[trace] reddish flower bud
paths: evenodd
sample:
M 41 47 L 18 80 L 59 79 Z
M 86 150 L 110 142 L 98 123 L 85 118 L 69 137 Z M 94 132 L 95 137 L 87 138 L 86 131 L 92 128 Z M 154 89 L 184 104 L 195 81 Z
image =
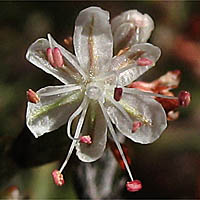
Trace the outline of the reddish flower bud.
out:
M 142 184 L 140 180 L 135 180 L 133 181 L 127 182 L 126 187 L 129 192 L 134 192 L 138 191 L 142 189 Z
M 137 65 L 142 66 L 149 66 L 153 65 L 153 61 L 147 58 L 141 57 L 137 60 Z
M 91 137 L 88 135 L 86 136 L 82 136 L 80 137 L 80 141 L 81 143 L 90 144 L 92 143 Z
M 136 132 L 142 125 L 142 122 L 138 121 L 136 121 L 133 123 L 132 132 L 132 133 Z
M 180 107 L 181 106 L 186 107 L 190 104 L 191 94 L 189 92 L 185 91 L 181 91 L 178 95 L 178 99 Z
M 27 98 L 29 102 L 34 103 L 38 103 L 40 100 L 39 95 L 38 97 L 37 93 L 30 89 L 26 92 L 27 94 Z
M 56 169 L 56 170 L 53 171 L 52 174 L 54 182 L 57 186 L 62 186 L 64 184 L 64 180 L 63 176 L 60 171 Z
M 116 87 L 114 90 L 114 98 L 116 101 L 120 101 L 120 100 L 122 96 L 123 89 L 121 88 Z

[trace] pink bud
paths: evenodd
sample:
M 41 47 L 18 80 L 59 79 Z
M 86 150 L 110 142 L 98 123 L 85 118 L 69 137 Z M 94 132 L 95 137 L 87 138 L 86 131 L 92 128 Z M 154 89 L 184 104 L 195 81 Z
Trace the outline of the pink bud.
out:
M 149 66 L 153 65 L 153 61 L 147 58 L 141 57 L 137 60 L 137 65 L 142 66 Z
M 178 95 L 178 99 L 179 103 L 180 106 L 187 107 L 190 103 L 191 98 L 191 94 L 189 92 L 185 91 L 181 91 Z
M 142 125 L 143 124 L 139 121 L 135 121 L 133 124 L 132 131 L 132 133 L 136 132 Z
M 53 171 L 52 174 L 54 182 L 57 186 L 62 186 L 64 184 L 64 180 L 63 176 L 60 171 L 56 169 L 56 170 Z
M 129 192 L 134 192 L 138 191 L 142 189 L 142 184 L 140 180 L 133 180 L 135 181 L 127 182 L 126 187 Z
M 37 103 L 41 100 L 40 99 L 37 94 L 37 93 L 30 89 L 26 92 L 27 94 L 27 98 L 29 102 L 37 104 L 35 103 Z
M 62 67 L 64 63 L 62 54 L 61 53 L 60 49 L 56 47 L 56 48 L 53 49 L 53 55 L 54 63 L 56 67 Z
M 92 143 L 91 137 L 89 135 L 87 136 L 82 136 L 80 137 L 80 141 L 81 143 L 90 144 Z
M 122 96 L 122 92 L 123 92 L 122 88 L 120 88 L 116 87 L 114 90 L 114 98 L 116 101 L 120 101 L 120 100 Z

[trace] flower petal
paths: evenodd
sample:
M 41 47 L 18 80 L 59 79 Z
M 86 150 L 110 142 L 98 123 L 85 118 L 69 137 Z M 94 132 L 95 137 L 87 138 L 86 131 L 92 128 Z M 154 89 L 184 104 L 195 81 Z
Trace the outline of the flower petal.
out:
M 109 70 L 108 69 L 113 52 L 113 45 L 111 28 L 109 22 L 109 13 L 97 7 L 90 7 L 80 12 L 80 13 L 76 20 L 73 40 L 74 44 L 75 52 L 80 64 L 84 71 L 93 75 L 97 74 L 101 71 Z
M 114 105 L 110 103 L 106 103 L 107 111 L 112 121 L 116 126 L 119 131 L 126 136 L 136 142 L 144 144 L 151 143 L 158 139 L 163 131 L 167 126 L 166 115 L 164 110 L 161 105 L 152 98 L 144 95 L 132 94 L 124 93 L 122 99 Z M 133 132 L 132 129 L 134 121 L 138 121 L 142 122 L 142 126 L 135 131 L 137 132 Z M 129 117 L 123 113 L 125 111 L 128 113 Z M 125 109 L 122 113 L 121 109 Z
M 86 135 L 90 135 L 91 139 L 92 139 L 92 143 L 90 144 L 79 143 L 76 148 L 77 149 L 77 153 L 76 153 L 80 160 L 84 162 L 92 162 L 100 158 L 102 155 L 106 146 L 107 138 L 107 125 L 104 116 L 98 103 L 93 102 L 91 101 L 86 117 L 86 119 L 84 123 L 82 132 L 82 136 Z
M 112 19 L 111 24 L 113 34 L 114 46 L 117 53 L 120 49 L 127 47 L 129 47 L 132 45 L 138 43 L 142 43 L 146 42 L 149 38 L 153 29 L 154 29 L 154 23 L 152 19 L 149 15 L 145 14 L 144 15 L 136 10 L 131 10 L 124 12 L 121 14 Z
M 69 70 L 71 70 L 72 66 L 71 65 L 69 69 L 69 62 L 67 62 L 66 58 L 64 56 L 65 64 L 68 63 L 68 64 L 68 66 L 63 66 L 62 69 L 60 68 L 53 67 L 47 59 L 46 52 L 50 45 L 49 41 L 46 39 L 43 38 L 36 40 L 29 48 L 26 55 L 27 60 L 39 68 L 52 75 L 65 84 L 71 83 L 75 83 L 76 82 L 73 76 L 76 73 L 72 72 L 70 75 Z M 73 64 L 77 62 L 74 57 L 71 58 L 71 64 L 73 59 Z M 63 48 L 60 48 L 60 46 L 59 47 L 63 55 Z M 80 76 L 77 72 L 76 75 L 77 77 Z
M 122 54 L 113 58 L 112 63 L 113 70 L 115 70 L 118 74 L 119 72 L 119 78 L 118 80 L 121 85 L 125 86 L 131 83 L 132 82 L 148 70 L 155 65 L 155 63 L 159 58 L 161 54 L 161 52 L 159 48 L 148 43 L 144 43 L 142 44 L 137 44 L 133 46 L 128 50 Z M 143 58 L 150 60 L 148 61 L 152 61 L 151 64 L 140 66 L 137 64 L 137 60 Z
M 35 104 L 30 102 L 28 102 L 26 117 L 27 126 L 31 131 L 36 138 L 44 134 L 45 133 L 50 132 L 58 128 L 64 124 L 67 120 L 69 116 L 70 116 L 80 103 L 82 97 L 81 92 L 81 90 L 76 86 L 67 86 L 63 85 L 65 86 L 51 86 L 43 88 L 37 91 L 37 95 L 39 96 L 40 100 L 39 102 Z

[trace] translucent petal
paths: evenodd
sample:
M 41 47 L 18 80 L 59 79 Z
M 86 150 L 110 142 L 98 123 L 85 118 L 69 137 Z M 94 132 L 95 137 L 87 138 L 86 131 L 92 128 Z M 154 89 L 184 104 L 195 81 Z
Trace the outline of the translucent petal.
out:
M 76 83 L 76 81 L 72 75 L 68 73 L 69 69 L 68 69 L 70 64 L 69 63 L 65 57 L 64 60 L 66 65 L 66 63 L 69 65 L 62 68 L 57 68 L 52 66 L 47 59 L 46 52 L 50 45 L 49 41 L 46 39 L 41 38 L 41 39 L 36 40 L 29 48 L 26 55 L 27 60 L 39 68 L 52 75 L 65 84 L 72 83 Z M 74 63 L 78 62 L 73 57 L 70 59 L 72 60 L 74 59 Z M 76 72 L 76 75 L 77 77 L 81 75 Z M 61 52 L 63 53 L 63 51 L 61 48 Z
M 119 76 L 118 80 L 121 85 L 125 86 L 131 83 L 148 70 L 155 65 L 155 63 L 159 58 L 161 54 L 161 52 L 159 48 L 148 43 L 144 43 L 142 44 L 137 44 L 133 46 L 127 51 L 119 56 L 115 56 L 112 60 L 112 64 L 113 70 L 115 70 L 118 74 L 119 72 Z M 142 66 L 138 66 L 137 63 L 137 59 L 139 58 L 146 58 L 152 61 L 151 65 Z
M 97 7 L 90 7 L 80 12 L 80 13 L 76 20 L 73 40 L 74 44 L 75 52 L 81 66 L 86 72 L 95 75 L 99 73 L 99 71 L 104 71 L 108 69 L 113 52 L 113 45 L 111 28 L 109 22 L 109 13 Z
M 74 87 L 76 86 L 71 86 L 71 88 L 68 86 L 50 86 L 41 89 L 37 91 L 37 93 L 40 99 L 40 101 L 36 104 L 28 102 L 26 117 L 26 122 L 28 127 L 36 138 L 44 134 L 45 133 L 50 132 L 58 128 L 67 122 L 67 121 L 69 117 L 79 105 L 82 98 L 82 94 L 80 89 L 76 88 Z
M 76 153 L 80 160 L 84 162 L 92 162 L 100 158 L 102 155 L 106 146 L 107 138 L 107 125 L 104 116 L 100 107 L 98 103 L 91 101 L 86 117 L 86 119 L 83 126 L 82 135 L 90 135 L 90 136 L 92 140 L 92 144 L 89 144 L 79 143 L 76 148 L 77 149 L 77 153 Z
M 167 126 L 166 114 L 164 110 L 161 105 L 152 98 L 144 95 L 130 94 L 124 93 L 122 98 L 118 103 L 117 101 L 117 106 L 110 103 L 105 104 L 109 115 L 112 121 L 116 126 L 119 131 L 126 136 L 136 142 L 144 144 L 151 143 L 158 139 L 163 131 Z M 136 132 L 132 132 L 133 122 L 141 120 L 142 125 Z M 118 107 L 122 108 L 129 114 L 130 118 L 128 118 L 122 113 Z M 130 120 L 128 119 L 132 119 L 132 123 Z
M 84 72 L 80 66 L 76 57 L 64 48 L 57 43 L 49 33 L 48 36 L 48 37 L 50 45 L 51 48 L 55 48 L 55 47 L 59 48 L 61 52 L 64 57 L 64 61 L 65 61 L 66 68 L 70 68 L 71 72 L 71 74 L 76 76 L 80 76 L 80 74 L 82 75 L 85 80 L 87 78 Z M 75 79 L 80 79 L 80 77 L 75 77 Z
M 144 15 L 136 10 L 131 10 L 124 12 L 121 14 L 112 19 L 111 24 L 113 34 L 114 44 L 115 49 L 117 52 L 121 49 L 127 47 L 128 47 L 134 44 L 146 42 L 149 38 L 153 29 L 154 29 L 154 23 L 152 19 L 149 15 L 145 14 Z

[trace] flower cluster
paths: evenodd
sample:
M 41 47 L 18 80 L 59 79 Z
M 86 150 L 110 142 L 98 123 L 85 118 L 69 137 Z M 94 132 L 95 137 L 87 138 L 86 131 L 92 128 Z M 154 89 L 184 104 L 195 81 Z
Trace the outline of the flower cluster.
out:
M 29 48 L 26 55 L 28 60 L 39 68 L 52 75 L 62 82 L 64 85 L 44 87 L 36 92 L 29 89 L 27 92 L 28 102 L 26 118 L 28 127 L 36 138 L 54 130 L 67 123 L 67 133 L 72 142 L 68 153 L 66 159 L 60 169 L 53 172 L 54 181 L 59 186 L 65 183 L 62 174 L 61 174 L 69 159 L 74 149 L 76 149 L 76 154 L 81 161 L 86 162 L 93 162 L 101 157 L 106 146 L 108 132 L 110 134 L 118 149 L 125 167 L 130 177 L 130 181 L 126 185 L 128 191 L 139 191 L 142 187 L 140 180 L 134 180 L 127 160 L 117 136 L 118 132 L 136 142 L 143 144 L 151 143 L 158 139 L 167 126 L 167 120 L 165 111 L 163 107 L 159 102 L 155 100 L 155 97 L 179 100 L 173 96 L 165 96 L 160 94 L 142 90 L 138 87 L 126 87 L 148 70 L 153 67 L 160 56 L 161 52 L 159 48 L 149 43 L 146 43 L 154 27 L 153 21 L 148 15 L 144 15 L 135 10 L 125 12 L 113 19 L 110 25 L 109 18 L 109 13 L 97 7 L 90 7 L 81 11 L 76 20 L 73 40 L 75 55 L 62 47 L 48 33 L 48 39 L 37 39 Z M 188 97 L 184 99 L 182 94 L 181 98 L 182 103 L 188 101 Z M 76 125 L 75 131 L 72 130 L 72 125 Z

